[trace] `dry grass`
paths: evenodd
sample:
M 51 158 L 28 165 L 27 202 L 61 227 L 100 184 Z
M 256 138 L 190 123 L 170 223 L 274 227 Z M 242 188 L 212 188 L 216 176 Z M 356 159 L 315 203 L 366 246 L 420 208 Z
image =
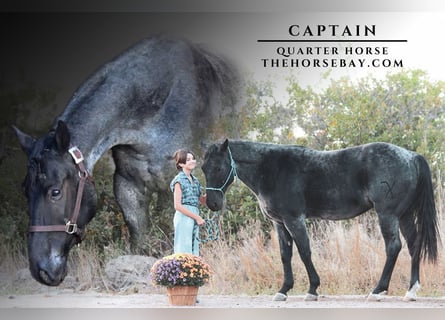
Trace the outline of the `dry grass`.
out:
M 321 279 L 320 294 L 330 294 L 335 295 L 368 294 L 378 282 L 385 260 L 385 249 L 376 218 L 371 214 L 365 214 L 358 219 L 342 222 L 323 221 L 309 228 L 313 261 Z M 214 270 L 214 275 L 210 283 L 201 289 L 203 293 L 218 294 L 274 294 L 281 286 L 283 274 L 276 232 L 272 230 L 268 236 L 261 232 L 259 221 L 253 221 L 238 233 L 239 242 L 222 239 L 202 245 L 201 254 Z M 108 290 L 107 282 L 104 278 L 104 261 L 123 253 L 116 247 L 111 246 L 104 252 L 100 253 L 92 246 L 85 243 L 78 248 L 72 248 L 69 265 L 70 275 L 75 281 L 79 289 Z M 445 264 L 444 247 L 439 245 L 439 258 L 437 264 L 421 263 L 421 275 L 422 290 L 418 293 L 423 296 L 445 296 Z M 391 281 L 389 295 L 404 295 L 409 284 L 410 270 L 410 258 L 404 240 L 403 247 L 398 259 Z M 1 272 L 11 274 L 19 269 L 27 267 L 27 261 L 22 248 L 8 248 L 3 244 L 0 248 L 0 254 L 3 258 L 1 263 Z M 306 294 L 308 287 L 308 277 L 294 245 L 293 267 L 295 280 L 295 285 L 289 294 Z M 445 226 L 445 218 L 443 196 L 438 198 L 439 226 L 442 231 Z M 4 287 L 2 291 L 12 289 Z
M 310 230 L 312 256 L 314 264 L 321 279 L 320 294 L 330 294 L 334 295 L 349 294 L 368 294 L 376 285 L 382 271 L 385 260 L 385 249 L 376 218 L 367 213 L 363 218 L 351 220 L 349 225 L 342 222 L 321 222 L 322 227 Z M 206 291 L 211 293 L 226 294 L 273 294 L 280 288 L 283 274 L 276 232 L 271 232 L 270 239 L 266 239 L 262 233 L 258 233 L 259 226 L 253 225 L 243 230 L 242 240 L 237 246 L 230 248 L 223 241 L 207 244 L 201 250 L 203 256 L 214 268 L 215 274 Z M 420 276 L 423 289 L 418 293 L 424 296 L 445 296 L 445 265 L 444 248 L 439 245 L 439 258 L 437 264 L 422 263 Z M 410 274 L 410 256 L 403 240 L 403 247 L 398 259 L 389 288 L 391 295 L 403 295 L 406 291 L 409 284 Z M 290 294 L 306 294 L 308 287 L 308 279 L 304 266 L 299 257 L 294 244 L 293 266 L 295 281 L 295 285 Z M 439 224 L 444 225 L 444 215 L 441 214 Z

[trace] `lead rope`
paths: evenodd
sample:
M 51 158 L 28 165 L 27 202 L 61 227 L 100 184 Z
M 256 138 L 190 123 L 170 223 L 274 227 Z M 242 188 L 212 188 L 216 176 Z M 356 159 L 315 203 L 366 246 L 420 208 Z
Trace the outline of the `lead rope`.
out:
M 201 243 L 205 243 L 209 241 L 215 241 L 218 239 L 220 231 L 219 228 L 218 224 L 219 216 L 218 212 L 212 212 L 212 216 L 213 217 L 204 219 L 205 223 L 204 225 L 199 227 L 199 231 L 197 235 L 196 234 L 196 239 Z
M 217 220 L 219 216 L 217 212 L 213 212 L 212 218 L 205 219 L 205 224 L 200 228 L 196 238 L 199 242 L 204 243 L 208 241 L 214 241 L 218 239 L 220 233 Z M 224 196 L 224 189 L 228 183 L 233 173 L 233 179 L 236 184 L 238 173 L 237 175 L 236 165 L 231 152 L 230 147 L 228 147 L 228 151 L 230 160 L 231 169 L 225 181 L 222 186 L 217 188 L 215 187 L 206 187 L 206 190 L 210 190 L 217 191 L 221 192 Z M 206 230 L 202 232 L 208 235 L 204 238 L 200 236 L 201 230 Z M 222 213 L 225 208 L 225 203 L 222 209 Z

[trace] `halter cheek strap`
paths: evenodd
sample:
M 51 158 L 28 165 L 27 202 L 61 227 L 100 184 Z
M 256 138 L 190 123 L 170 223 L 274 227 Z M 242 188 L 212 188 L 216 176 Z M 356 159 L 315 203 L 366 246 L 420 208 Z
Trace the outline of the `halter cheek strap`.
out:
M 218 188 L 214 187 L 206 187 L 206 190 L 217 191 L 219 191 L 224 194 L 224 190 L 223 189 L 225 188 L 233 174 L 233 177 L 235 181 L 237 177 L 236 164 L 234 160 L 229 146 L 228 149 L 227 148 L 229 154 L 231 166 L 231 169 L 225 181 L 222 186 Z
M 72 146 L 68 151 L 75 163 L 78 169 L 78 173 L 80 178 L 78 186 L 77 191 L 75 206 L 73 213 L 71 217 L 65 225 L 33 225 L 29 227 L 29 232 L 65 232 L 69 234 L 74 234 L 82 238 L 84 234 L 85 230 L 78 227 L 77 222 L 78 216 L 79 216 L 84 187 L 87 179 L 89 178 L 91 179 L 85 167 L 84 162 L 84 158 L 81 152 L 77 146 Z

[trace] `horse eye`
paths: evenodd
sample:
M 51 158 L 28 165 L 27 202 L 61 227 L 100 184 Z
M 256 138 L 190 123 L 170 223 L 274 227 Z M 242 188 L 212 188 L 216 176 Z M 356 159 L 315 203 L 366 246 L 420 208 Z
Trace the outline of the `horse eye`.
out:
M 51 192 L 51 196 L 52 200 L 59 200 L 62 196 L 61 190 L 59 189 L 52 189 Z

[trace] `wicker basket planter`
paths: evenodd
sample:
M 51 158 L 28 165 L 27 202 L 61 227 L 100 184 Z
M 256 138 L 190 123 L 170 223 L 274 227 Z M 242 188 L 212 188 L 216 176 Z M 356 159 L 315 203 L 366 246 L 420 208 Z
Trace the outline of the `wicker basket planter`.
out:
M 170 305 L 177 306 L 193 306 L 196 304 L 198 291 L 199 287 L 191 286 L 176 286 L 172 287 L 167 287 L 167 292 Z

